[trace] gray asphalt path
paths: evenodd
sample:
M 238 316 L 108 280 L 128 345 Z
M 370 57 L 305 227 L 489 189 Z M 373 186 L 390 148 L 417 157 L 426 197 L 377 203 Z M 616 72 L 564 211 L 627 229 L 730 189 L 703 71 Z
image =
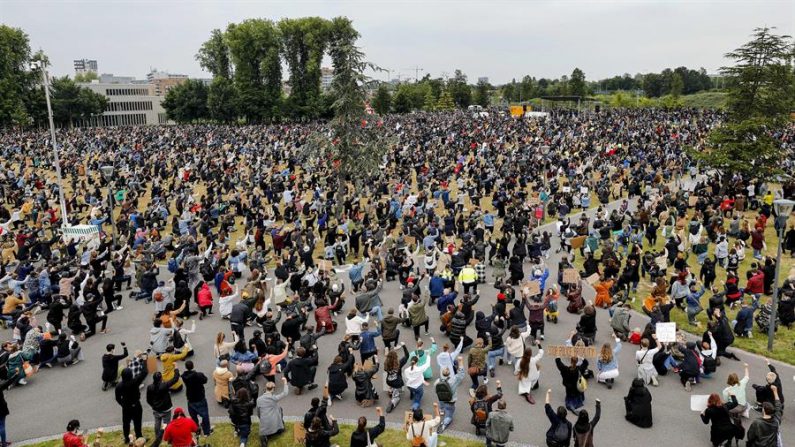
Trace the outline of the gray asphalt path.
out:
M 69 368 L 45 369 L 31 379 L 29 385 L 5 392 L 11 413 L 7 420 L 9 440 L 16 441 L 62 433 L 67 422 L 74 418 L 80 419 L 84 428 L 106 427 L 121 424 L 121 411 L 115 402 L 112 391 L 102 392 L 100 377 L 100 358 L 107 343 L 126 341 L 131 350 L 148 346 L 148 331 L 153 311 L 152 305 L 124 299 L 124 310 L 110 314 L 111 334 L 95 336 L 82 344 L 87 360 Z M 654 428 L 641 430 L 625 421 L 623 399 L 636 372 L 634 356 L 637 347 L 626 343 L 619 356 L 620 374 L 612 391 L 591 380 L 586 395 L 586 408 L 592 412 L 596 398 L 602 401 L 602 417 L 595 434 L 596 445 L 650 445 L 657 441 L 664 441 L 666 445 L 709 446 L 709 428 L 702 423 L 697 413 L 690 411 L 690 395 L 722 391 L 730 372 L 742 374 L 742 363 L 725 360 L 713 378 L 706 379 L 689 394 L 682 388 L 676 375 L 660 378 L 660 387 L 650 387 L 653 398 Z M 522 445 L 545 445 L 545 433 L 549 426 L 543 411 L 544 390 L 551 387 L 553 408 L 563 403 L 564 391 L 553 358 L 547 357 L 540 362 L 540 389 L 534 392 L 537 404 L 532 406 L 517 394 L 517 385 L 510 366 L 497 366 L 497 378 L 502 381 L 509 412 L 515 417 L 515 431 L 510 439 Z M 196 353 L 193 359 L 199 370 L 210 376 L 214 367 L 211 344 L 217 331 L 231 332 L 228 323 L 216 315 L 197 323 L 197 332 L 190 337 Z M 564 303 L 558 324 L 547 323 L 545 345 L 562 344 L 580 317 L 566 313 Z M 374 409 L 362 409 L 356 405 L 350 387 L 343 401 L 334 403 L 329 412 L 338 418 L 353 419 L 360 415 L 374 417 Z M 321 385 L 324 381 L 326 369 L 334 355 L 341 336 L 340 332 L 319 339 L 321 357 L 317 380 Z M 468 385 L 459 388 L 457 412 L 451 429 L 474 432 L 469 422 Z M 293 395 L 282 401 L 285 415 L 302 416 L 313 396 L 320 396 L 321 390 L 317 389 L 299 396 Z M 742 360 L 750 363 L 751 383 L 762 383 L 767 369 L 762 357 L 738 352 Z M 598 310 L 597 346 L 610 340 L 609 318 L 606 310 Z M 397 308 L 401 297 L 397 282 L 386 283 L 382 297 L 386 305 Z M 491 285 L 481 285 L 481 299 L 476 308 L 488 313 L 497 293 Z M 791 366 L 775 363 L 782 376 L 785 397 L 793 398 L 791 382 L 795 370 Z M 783 429 L 784 446 L 795 437 L 795 430 L 787 422 L 792 419 L 795 406 L 787 404 Z M 431 333 L 441 345 L 448 339 L 439 332 L 439 316 L 434 308 L 429 308 Z M 387 420 L 396 423 L 402 422 L 403 412 L 411 405 L 405 392 L 404 399 Z M 226 416 L 226 410 L 212 402 L 212 382 L 207 390 L 211 416 Z M 435 396 L 431 388 L 427 386 L 423 406 L 429 412 Z M 558 254 L 548 260 L 551 278 L 556 278 Z M 401 329 L 401 338 L 411 349 L 415 345 L 408 330 Z M 646 318 L 636 314 L 632 319 L 631 326 L 644 326 Z M 174 396 L 174 405 L 185 406 L 184 391 Z M 152 421 L 152 414 L 144 403 L 144 421 Z M 592 297 L 593 291 L 586 288 L 586 298 Z M 749 388 L 749 400 L 753 401 L 753 390 Z M 250 336 L 254 329 L 248 328 L 245 335 Z M 382 393 L 380 406 L 387 402 Z M 470 326 L 468 334 L 473 337 L 474 329 Z M 379 373 L 377 383 L 380 391 L 381 377 Z M 494 378 L 488 387 L 494 391 Z M 752 411 L 750 416 L 755 419 L 759 414 Z M 439 374 L 434 360 L 434 374 Z

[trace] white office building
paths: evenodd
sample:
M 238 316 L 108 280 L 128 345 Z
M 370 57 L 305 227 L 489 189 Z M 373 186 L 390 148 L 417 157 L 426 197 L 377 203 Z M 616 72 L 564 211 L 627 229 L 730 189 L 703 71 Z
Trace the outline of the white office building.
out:
M 80 84 L 80 85 L 106 97 L 109 105 L 104 113 L 78 123 L 81 127 L 102 126 L 123 126 L 168 124 L 165 111 L 161 104 L 164 97 L 155 94 L 155 86 L 151 84 L 122 83 L 110 83 L 92 82 Z

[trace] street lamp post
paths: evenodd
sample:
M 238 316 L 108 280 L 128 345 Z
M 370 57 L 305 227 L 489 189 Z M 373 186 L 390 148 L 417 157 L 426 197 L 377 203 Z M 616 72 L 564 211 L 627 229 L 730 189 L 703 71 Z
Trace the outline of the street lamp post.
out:
M 45 94 L 47 110 L 48 112 L 49 127 L 57 178 L 59 194 L 59 198 L 61 211 L 61 223 L 62 227 L 69 225 L 65 198 L 59 156 L 56 142 L 56 138 L 54 122 L 51 105 L 49 90 L 49 83 L 46 68 L 46 63 L 43 61 L 36 61 L 31 63 L 31 68 L 40 68 L 42 75 L 42 83 Z
M 795 205 L 795 201 L 783 199 L 774 200 L 774 206 L 776 213 L 776 220 L 778 228 L 777 254 L 776 263 L 776 267 L 773 286 L 773 295 L 768 332 L 768 351 L 772 351 L 773 347 L 775 332 L 775 323 L 777 318 L 777 314 L 779 287 L 779 278 L 781 267 L 782 244 L 787 220 L 792 212 Z
M 107 181 L 108 197 L 109 217 L 111 222 L 112 232 L 112 236 L 113 246 L 116 247 L 117 243 L 117 233 L 116 229 L 115 220 L 113 216 L 113 198 L 112 193 L 111 182 L 114 171 L 114 166 L 107 165 L 100 168 L 102 175 L 105 179 Z

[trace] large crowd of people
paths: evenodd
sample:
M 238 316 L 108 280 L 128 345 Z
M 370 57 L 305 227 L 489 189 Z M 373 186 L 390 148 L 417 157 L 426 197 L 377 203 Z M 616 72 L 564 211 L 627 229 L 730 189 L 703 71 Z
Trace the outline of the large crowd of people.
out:
M 768 324 L 776 264 L 766 247 L 777 243 L 764 230 L 786 226 L 784 249 L 795 254 L 795 228 L 773 210 L 773 199 L 795 196 L 795 182 L 771 186 L 772 179 L 722 177 L 693 163 L 684 148 L 704 149 L 708 132 L 722 122 L 722 113 L 703 110 L 611 110 L 596 112 L 554 111 L 542 119 L 516 119 L 503 114 L 429 113 L 385 117 L 377 123 L 391 143 L 378 172 L 340 187 L 329 179 L 335 163 L 312 157 L 313 137 L 326 131 L 322 123 L 251 126 L 204 125 L 61 130 L 57 134 L 67 218 L 64 223 L 47 132 L 7 132 L 0 136 L 2 205 L 0 209 L 2 324 L 9 329 L 0 357 L 2 389 L 22 386 L 42 368 L 69 368 L 79 362 L 101 363 L 102 388 L 116 394 L 125 443 L 186 447 L 211 434 L 209 405 L 226 407 L 241 446 L 247 444 L 255 420 L 261 446 L 286 431 L 280 401 L 292 390 L 310 406 L 302 422 L 306 446 L 328 446 L 340 427 L 329 411 L 335 400 L 354 399 L 363 408 L 375 406 L 376 426 L 362 415 L 346 446 L 373 446 L 385 429 L 385 412 L 411 411 L 405 430 L 406 445 L 435 447 L 457 411 L 469 411 L 471 427 L 454 427 L 483 437 L 488 447 L 508 444 L 520 410 L 509 408 L 503 394 L 511 386 L 532 406 L 541 373 L 559 376 L 566 400 L 554 409 L 546 392 L 547 446 L 594 446 L 602 409 L 598 399 L 591 414 L 584 396 L 591 381 L 612 389 L 619 375 L 618 353 L 637 344 L 637 368 L 625 399 L 627 421 L 640 427 L 652 427 L 652 398 L 647 386 L 658 386 L 660 375 L 676 375 L 688 391 L 736 356 L 730 349 L 735 337 L 749 337 Z M 784 400 L 781 380 L 773 365 L 748 399 L 749 374 L 731 375 L 725 389 L 711 394 L 702 417 L 714 446 L 745 438 L 748 446 L 780 446 L 779 427 Z M 133 350 L 109 342 L 101 359 L 84 358 L 81 345 L 102 342 L 131 299 L 151 303 L 150 344 Z M 596 348 L 596 357 L 548 358 L 544 328 L 564 313 L 577 315 L 566 346 Z M 682 311 L 699 341 L 659 342 L 654 327 Z M 795 274 L 785 272 L 776 324 L 790 328 L 795 321 Z M 190 340 L 208 318 L 228 320 L 229 331 L 218 332 L 211 350 L 196 350 Z M 79 420 L 72 420 L 62 438 L 65 447 L 85 445 Z M 149 405 L 155 424 L 155 439 L 141 440 L 144 406 Z M 336 356 L 321 355 L 316 345 L 319 337 L 338 339 Z M 795 128 L 774 135 L 787 150 L 795 149 Z M 5 419 L 10 410 L 0 398 L 0 446 L 6 446 Z M 214 357 L 215 370 L 199 372 L 191 358 Z M 171 395 L 185 392 L 187 408 L 174 408 Z M 610 314 L 610 327 L 597 327 L 596 313 Z M 638 298 L 648 323 L 630 311 Z M 400 293 L 384 293 L 384 283 L 398 282 Z M 375 374 L 385 375 L 386 392 L 375 384 Z M 596 299 L 586 301 L 582 290 L 592 285 Z M 577 282 L 563 279 L 569 269 L 577 269 Z M 429 327 L 440 328 L 444 341 L 431 337 Z M 207 383 L 214 384 L 212 402 L 204 395 Z M 791 173 L 793 157 L 786 158 L 781 169 Z M 468 400 L 458 395 L 463 383 L 469 390 Z M 113 166 L 113 175 L 102 175 L 102 166 Z M 762 414 L 748 424 L 752 407 Z M 709 320 L 704 328 L 698 318 L 703 311 Z

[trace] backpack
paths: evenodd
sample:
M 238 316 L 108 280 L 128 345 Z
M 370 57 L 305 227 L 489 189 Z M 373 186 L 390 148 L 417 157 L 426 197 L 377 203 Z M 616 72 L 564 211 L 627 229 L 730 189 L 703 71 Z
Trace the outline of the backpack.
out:
M 569 428 L 565 421 L 560 421 L 553 434 L 553 439 L 558 443 L 565 446 L 568 440 L 569 442 L 570 434 Z
M 423 435 L 425 423 L 423 420 L 421 429 L 419 435 L 417 435 L 414 429 L 414 425 L 413 422 L 411 426 L 412 436 L 412 447 L 426 447 Z
M 264 375 L 270 375 L 273 366 L 269 360 L 267 356 L 261 360 L 259 364 L 259 372 Z
M 168 261 L 167 268 L 170 273 L 174 273 L 177 271 L 178 265 L 176 258 L 171 257 Z
M 449 384 L 446 380 L 441 379 L 435 386 L 435 390 L 439 401 L 447 403 L 451 402 L 453 398 L 452 390 Z
M 484 424 L 488 418 L 488 402 L 485 400 L 476 400 L 472 405 L 473 416 L 476 423 L 480 424 Z
M 180 349 L 185 346 L 185 342 L 180 333 L 177 329 L 173 333 L 173 347 L 176 349 Z
M 716 359 L 709 356 L 708 356 L 704 358 L 703 363 L 703 370 L 704 374 L 709 374 L 715 372 L 717 368 L 717 361 Z

